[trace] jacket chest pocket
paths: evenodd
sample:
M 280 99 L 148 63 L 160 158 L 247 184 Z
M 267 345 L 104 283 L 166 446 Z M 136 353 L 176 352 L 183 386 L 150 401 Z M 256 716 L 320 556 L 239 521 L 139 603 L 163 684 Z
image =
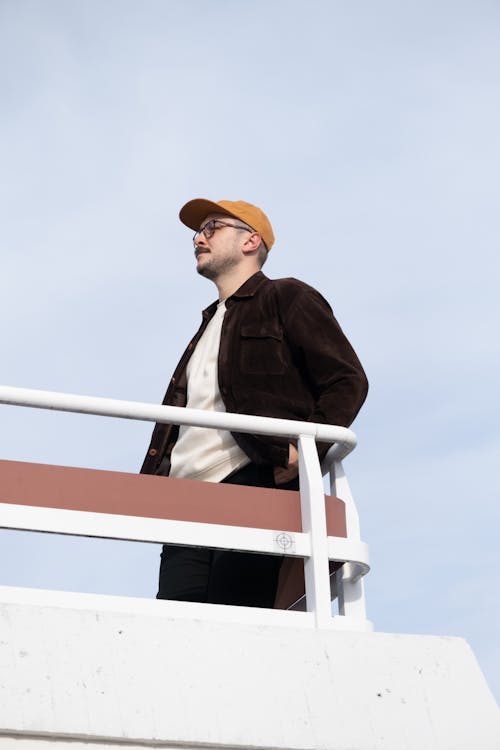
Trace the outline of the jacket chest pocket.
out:
M 286 368 L 285 344 L 282 331 L 277 327 L 270 327 L 247 325 L 241 327 L 240 334 L 240 363 L 242 372 L 249 374 L 282 374 Z

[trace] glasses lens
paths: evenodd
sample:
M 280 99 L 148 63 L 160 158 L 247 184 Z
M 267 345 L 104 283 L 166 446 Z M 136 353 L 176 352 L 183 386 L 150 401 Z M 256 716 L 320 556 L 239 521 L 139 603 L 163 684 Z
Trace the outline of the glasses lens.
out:
M 199 232 L 204 234 L 207 239 L 211 238 L 214 233 L 215 229 L 215 220 L 210 220 L 212 221 L 207 222 L 204 226 Z
M 215 231 L 215 220 L 211 220 L 204 225 L 199 231 L 194 234 L 193 241 L 194 245 L 196 245 L 197 241 L 201 234 L 204 234 L 206 239 L 211 238 Z

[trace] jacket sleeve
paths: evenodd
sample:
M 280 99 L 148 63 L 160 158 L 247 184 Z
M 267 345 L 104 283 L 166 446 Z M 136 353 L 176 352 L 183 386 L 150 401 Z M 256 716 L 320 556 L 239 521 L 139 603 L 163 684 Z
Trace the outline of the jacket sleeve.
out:
M 368 390 L 368 382 L 361 364 L 352 347 L 334 316 L 330 306 L 320 293 L 304 284 L 300 284 L 283 312 L 283 323 L 286 337 L 294 358 L 306 381 L 315 401 L 314 409 L 308 417 L 308 421 L 348 427 L 353 421 L 365 400 Z

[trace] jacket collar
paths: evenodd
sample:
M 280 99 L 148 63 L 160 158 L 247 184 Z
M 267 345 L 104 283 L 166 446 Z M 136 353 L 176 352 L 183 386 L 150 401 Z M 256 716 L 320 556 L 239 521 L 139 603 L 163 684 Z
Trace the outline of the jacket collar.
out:
M 238 290 L 226 300 L 226 304 L 234 299 L 243 299 L 253 297 L 261 285 L 269 279 L 262 271 L 258 271 L 246 280 Z M 204 318 L 211 317 L 214 315 L 219 302 L 217 299 L 202 312 Z
M 268 280 L 262 271 L 258 271 L 246 280 L 243 284 L 231 297 L 238 298 L 243 298 L 252 297 L 263 283 Z

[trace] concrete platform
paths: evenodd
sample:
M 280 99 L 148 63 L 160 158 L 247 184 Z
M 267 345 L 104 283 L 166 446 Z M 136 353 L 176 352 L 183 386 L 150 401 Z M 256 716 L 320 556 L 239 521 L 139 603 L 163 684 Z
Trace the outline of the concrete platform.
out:
M 500 749 L 500 713 L 468 644 L 458 638 L 315 630 L 305 613 L 269 611 L 258 611 L 239 608 L 18 589 L 2 587 L 0 591 L 0 749 L 29 750 L 125 747 L 212 748 L 263 748 L 285 750 L 494 750 Z

